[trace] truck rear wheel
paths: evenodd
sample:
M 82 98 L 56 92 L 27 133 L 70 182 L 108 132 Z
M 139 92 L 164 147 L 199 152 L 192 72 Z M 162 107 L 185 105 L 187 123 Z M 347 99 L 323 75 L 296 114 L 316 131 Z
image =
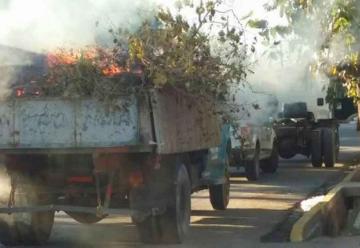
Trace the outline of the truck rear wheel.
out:
M 260 149 L 258 145 L 257 145 L 255 150 L 253 159 L 250 161 L 246 161 L 245 164 L 245 172 L 246 176 L 249 181 L 257 181 L 260 175 Z
M 209 191 L 210 201 L 212 205 L 212 207 L 216 210 L 226 210 L 227 207 L 230 199 L 230 179 L 228 173 L 225 177 L 225 182 L 222 184 L 209 186 Z
M 13 225 L 12 233 L 14 238 L 12 241 L 16 244 L 29 245 L 41 245 L 46 243 L 50 236 L 54 221 L 54 211 L 48 211 L 46 212 L 40 212 L 30 213 L 28 212 L 11 214 L 11 222 Z M 15 194 L 15 206 L 28 206 L 45 205 L 50 203 L 46 194 L 41 194 L 42 187 L 37 183 L 36 183 L 27 176 L 17 176 L 17 188 Z
M 330 128 L 324 128 L 323 131 L 323 156 L 324 162 L 326 167 L 330 168 L 334 167 L 334 166 L 336 162 L 336 152 L 337 154 L 336 147 L 336 137 L 334 130 Z
M 261 170 L 265 173 L 274 173 L 276 172 L 278 168 L 279 158 L 278 146 L 276 142 L 274 142 L 273 147 L 270 158 L 260 161 L 260 166 Z
M 322 151 L 322 131 L 321 129 L 317 129 L 312 132 L 311 145 L 311 159 L 313 167 L 318 168 L 320 168 L 321 167 L 323 162 Z
M 188 173 L 186 167 L 183 165 L 179 165 L 177 169 L 174 181 L 171 186 L 170 201 L 164 214 L 147 217 L 144 221 L 136 223 L 140 238 L 145 243 L 156 244 L 160 243 L 169 244 L 181 243 L 183 240 L 189 229 L 191 212 L 191 185 Z

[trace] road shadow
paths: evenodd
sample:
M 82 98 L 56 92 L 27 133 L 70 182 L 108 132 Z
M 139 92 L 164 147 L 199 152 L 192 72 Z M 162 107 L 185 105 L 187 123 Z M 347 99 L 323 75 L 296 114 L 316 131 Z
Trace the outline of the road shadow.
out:
M 288 212 L 279 210 L 251 209 L 229 209 L 225 211 L 197 210 L 192 211 L 192 221 L 190 231 L 186 242 L 182 245 L 177 245 L 173 247 L 219 247 L 223 245 L 236 247 L 234 241 L 239 240 L 243 240 L 250 236 L 260 241 L 261 236 L 270 231 L 272 226 L 277 223 Z M 120 220 L 116 218 L 110 219 L 111 223 L 107 222 L 102 222 L 92 225 L 84 225 L 74 222 L 70 217 L 64 216 L 56 217 L 56 223 L 50 241 L 45 247 L 82 247 L 86 248 L 101 247 L 159 247 L 157 246 L 145 246 L 139 240 L 135 227 L 131 222 Z M 268 221 L 270 220 L 272 215 L 273 221 Z M 170 246 L 161 246 L 165 248 Z

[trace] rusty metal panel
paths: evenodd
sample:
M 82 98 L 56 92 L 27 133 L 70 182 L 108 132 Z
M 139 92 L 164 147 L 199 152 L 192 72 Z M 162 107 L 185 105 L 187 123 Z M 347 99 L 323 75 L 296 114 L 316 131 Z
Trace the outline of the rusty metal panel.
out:
M 81 101 L 76 112 L 77 112 L 77 119 L 76 121 L 77 131 L 76 140 L 79 147 L 110 147 L 114 146 L 136 144 L 138 141 L 138 110 L 136 102 L 134 99 L 127 99 L 116 103 L 116 105 L 120 107 L 120 110 L 110 108 L 103 104 L 92 100 L 87 100 Z
M 7 103 L 1 104 L 0 105 L 0 147 L 7 147 L 13 144 L 14 142 L 13 133 L 14 135 L 14 128 L 13 107 L 13 103 L 5 102 Z
M 151 119 L 151 114 L 150 100 L 148 95 L 144 94 L 138 98 L 139 120 L 139 130 L 140 140 L 142 144 L 147 145 L 155 144 L 155 139 L 153 131 L 153 127 Z
M 19 148 L 42 148 L 46 147 L 50 148 L 59 147 L 70 147 L 75 146 L 75 122 L 74 103 L 69 101 L 55 100 L 21 100 L 16 101 L 13 109 L 14 113 L 14 124 L 15 128 L 14 133 L 14 145 Z
M 205 149 L 218 146 L 221 142 L 221 135 L 220 122 L 217 115 L 214 113 L 214 109 L 212 104 L 195 96 L 192 96 L 174 89 L 161 89 L 163 90 L 154 91 L 152 95 L 152 102 L 154 119 L 154 123 L 158 148 L 158 153 L 163 154 L 179 153 Z

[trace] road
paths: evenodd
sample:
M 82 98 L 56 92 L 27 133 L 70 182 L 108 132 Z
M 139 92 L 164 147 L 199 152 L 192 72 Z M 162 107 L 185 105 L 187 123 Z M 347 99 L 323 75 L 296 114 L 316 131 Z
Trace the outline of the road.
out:
M 340 247 L 330 239 L 321 239 L 305 244 L 295 245 L 287 243 L 274 243 L 274 241 L 284 241 L 283 232 L 278 224 L 286 220 L 293 208 L 301 201 L 317 190 L 321 194 L 321 189 L 338 180 L 344 175 L 343 164 L 354 161 L 360 151 L 360 135 L 354 131 L 355 124 L 342 124 L 341 131 L 342 142 L 340 162 L 334 169 L 313 169 L 306 158 L 299 157 L 286 161 L 281 161 L 280 168 L 276 175 L 263 175 L 257 183 L 249 183 L 242 177 L 232 178 L 231 195 L 231 202 L 227 211 L 213 211 L 210 205 L 207 191 L 202 191 L 192 196 L 192 207 L 191 232 L 186 242 L 181 245 L 171 246 L 176 248 L 203 247 L 247 247 L 251 248 L 264 247 L 322 247 L 322 243 L 329 247 Z M 78 224 L 64 214 L 59 213 L 56 218 L 56 223 L 48 247 L 145 247 L 139 242 L 135 228 L 131 223 L 129 218 L 117 216 L 106 219 L 95 225 L 90 226 Z M 360 243 L 352 239 L 353 245 Z M 262 242 L 265 240 L 273 242 Z

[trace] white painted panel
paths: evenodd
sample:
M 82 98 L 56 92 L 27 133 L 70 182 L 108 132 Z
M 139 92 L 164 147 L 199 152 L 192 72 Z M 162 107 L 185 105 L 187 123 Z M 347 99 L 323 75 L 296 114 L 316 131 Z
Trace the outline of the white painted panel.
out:
M 135 101 L 120 101 L 115 105 L 120 106 L 120 109 L 110 109 L 101 103 L 90 100 L 85 100 L 80 103 L 79 109 L 77 111 L 77 141 L 80 147 L 105 147 L 118 146 L 126 144 L 136 144 L 138 140 L 138 110 Z
M 74 108 L 73 103 L 69 101 L 55 100 L 21 100 L 15 102 L 15 130 L 17 134 L 15 136 L 15 142 L 18 143 L 18 147 L 39 148 L 48 148 L 59 147 L 61 148 L 75 146 L 75 121 Z

